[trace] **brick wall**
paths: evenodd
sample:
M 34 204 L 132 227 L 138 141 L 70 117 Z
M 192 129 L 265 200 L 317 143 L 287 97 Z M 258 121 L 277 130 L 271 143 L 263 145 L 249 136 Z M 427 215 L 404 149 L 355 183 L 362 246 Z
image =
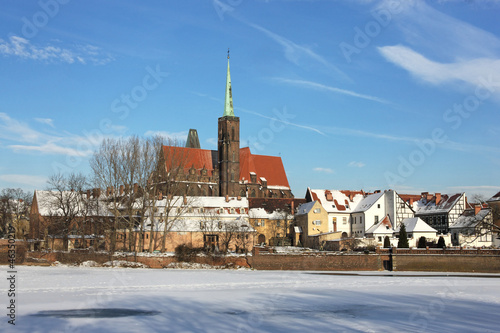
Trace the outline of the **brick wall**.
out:
M 393 256 L 393 267 L 395 271 L 428 271 L 451 272 L 472 272 L 495 273 L 500 273 L 500 256 L 484 255 L 430 255 L 398 254 Z
M 248 258 L 250 265 L 254 268 L 260 270 L 307 270 L 328 271 L 361 270 L 382 270 L 383 268 L 380 256 L 375 254 L 370 255 L 362 254 L 325 254 L 303 255 L 260 254 Z

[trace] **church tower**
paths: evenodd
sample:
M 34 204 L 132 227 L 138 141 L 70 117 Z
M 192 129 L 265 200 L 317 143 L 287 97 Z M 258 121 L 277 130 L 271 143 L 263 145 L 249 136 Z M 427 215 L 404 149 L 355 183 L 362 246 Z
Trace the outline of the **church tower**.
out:
M 229 61 L 229 49 L 228 51 L 228 60 L 226 85 L 225 104 L 223 116 L 218 119 L 218 161 L 220 174 L 219 183 L 220 188 L 219 190 L 220 196 L 239 196 L 239 176 L 240 172 L 239 155 L 239 118 L 234 115 L 232 96 Z

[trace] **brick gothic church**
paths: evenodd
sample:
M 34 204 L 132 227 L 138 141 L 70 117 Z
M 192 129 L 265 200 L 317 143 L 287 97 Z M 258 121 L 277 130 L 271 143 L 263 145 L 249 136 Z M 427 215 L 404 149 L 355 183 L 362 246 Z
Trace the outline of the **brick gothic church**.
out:
M 163 146 L 161 165 L 165 164 L 165 170 L 168 171 L 171 166 L 182 164 L 183 173 L 176 177 L 177 184 L 182 186 L 182 190 L 178 192 L 191 196 L 220 196 L 260 198 L 293 198 L 281 157 L 258 155 L 251 154 L 249 147 L 240 148 L 240 119 L 234 115 L 230 75 L 229 58 L 228 54 L 227 76 L 226 85 L 225 104 L 223 116 L 218 119 L 218 150 L 205 150 L 200 148 L 198 136 L 196 130 L 190 130 L 185 147 Z M 178 159 L 182 162 L 173 162 Z

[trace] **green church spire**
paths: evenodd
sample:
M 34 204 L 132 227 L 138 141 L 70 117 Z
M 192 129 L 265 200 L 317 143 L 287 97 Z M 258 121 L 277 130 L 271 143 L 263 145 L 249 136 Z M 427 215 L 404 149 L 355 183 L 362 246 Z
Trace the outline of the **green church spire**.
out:
M 234 114 L 232 96 L 231 81 L 230 76 L 229 55 L 229 48 L 227 58 L 228 58 L 227 73 L 226 87 L 225 102 L 224 112 L 223 117 L 229 116 L 233 117 L 235 116 Z

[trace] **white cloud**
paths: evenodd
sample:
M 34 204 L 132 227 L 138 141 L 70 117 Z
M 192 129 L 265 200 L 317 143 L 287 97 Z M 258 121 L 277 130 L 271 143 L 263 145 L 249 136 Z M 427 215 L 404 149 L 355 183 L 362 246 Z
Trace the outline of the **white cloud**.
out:
M 218 143 L 218 139 L 216 138 L 209 138 L 205 140 L 209 145 L 213 147 L 217 147 Z
M 11 36 L 7 41 L 0 38 L 0 54 L 19 57 L 25 59 L 50 62 L 60 62 L 72 64 L 77 63 L 84 64 L 91 63 L 96 65 L 100 65 L 108 63 L 113 60 L 113 57 L 100 51 L 100 49 L 91 45 L 80 45 L 72 49 L 51 45 L 39 46 L 31 44 L 30 40 L 17 36 Z
M 39 122 L 43 124 L 45 124 L 53 128 L 55 127 L 53 121 L 53 119 L 47 118 L 33 118 L 38 122 Z
M 47 178 L 43 176 L 30 175 L 14 174 L 0 174 L 0 180 L 6 182 L 6 183 L 19 184 L 27 185 L 31 187 L 32 188 L 40 188 L 47 184 L 46 183 Z
M 328 61 L 323 57 L 316 53 L 310 48 L 303 46 L 297 44 L 288 39 L 277 34 L 261 26 L 247 21 L 241 18 L 237 18 L 242 22 L 255 29 L 263 33 L 270 38 L 283 47 L 285 58 L 294 64 L 299 65 L 299 61 L 301 58 L 305 58 L 313 60 L 334 71 L 346 79 L 349 79 L 347 75 L 343 72 L 336 66 Z
M 316 167 L 313 170 L 313 171 L 325 173 L 331 174 L 334 173 L 334 170 L 330 168 Z
M 475 86 L 481 85 L 484 86 L 486 82 L 491 82 L 487 88 L 494 90 L 499 94 L 500 75 L 493 76 L 494 73 L 500 73 L 500 59 L 491 59 L 485 58 L 470 60 L 459 61 L 455 63 L 441 63 L 430 60 L 422 55 L 411 49 L 400 45 L 380 47 L 379 52 L 389 61 L 403 68 L 421 80 L 434 84 L 441 84 L 456 81 L 460 81 Z
M 93 151 L 89 149 L 83 150 L 69 147 L 65 147 L 58 145 L 49 142 L 44 144 L 38 145 L 9 145 L 8 147 L 12 149 L 17 152 L 24 151 L 31 151 L 38 152 L 46 154 L 57 154 L 71 156 L 78 156 L 83 157 L 90 156 Z
M 104 135 L 99 132 L 95 133 L 91 131 L 88 135 L 76 135 L 65 131 L 58 134 L 48 134 L 33 128 L 28 124 L 13 118 L 5 113 L 0 113 L 0 137 L 9 143 L 3 145 L 16 152 L 36 152 L 44 154 L 55 155 L 80 156 L 89 156 L 92 152 L 101 142 L 101 140 L 107 137 L 112 137 L 112 135 Z M 52 123 L 45 118 L 39 118 L 43 121 L 36 120 L 42 123 Z M 112 128 L 118 130 L 122 127 Z
M 388 102 L 380 98 L 368 95 L 361 94 L 356 92 L 335 87 L 333 87 L 314 82 L 310 81 L 281 78 L 273 78 L 280 82 L 296 85 L 308 88 L 325 91 L 352 96 L 353 97 L 370 100 L 376 102 L 388 104 Z
M 348 166 L 353 167 L 361 168 L 365 166 L 365 164 L 361 162 L 353 161 L 351 161 L 348 165 Z
M 148 136 L 149 137 L 158 135 L 163 137 L 169 140 L 178 141 L 186 141 L 188 133 L 185 131 L 180 132 L 176 132 L 156 131 L 150 130 L 146 132 L 145 132 L 144 136 Z

